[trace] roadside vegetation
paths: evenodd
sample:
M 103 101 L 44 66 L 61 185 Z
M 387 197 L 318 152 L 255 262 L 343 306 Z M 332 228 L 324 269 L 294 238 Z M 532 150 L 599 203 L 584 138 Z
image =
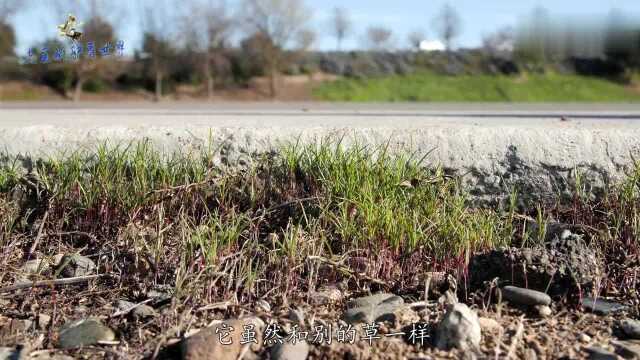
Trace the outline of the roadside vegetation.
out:
M 170 283 L 179 292 L 188 287 L 194 272 L 199 273 L 198 284 L 218 282 L 221 271 L 233 279 L 234 287 L 209 296 L 208 302 L 233 290 L 239 298 L 254 299 L 276 290 L 288 295 L 300 286 L 310 291 L 322 263 L 338 263 L 348 269 L 354 260 L 362 261 L 365 277 L 402 286 L 403 281 L 431 268 L 460 267 L 475 253 L 544 238 L 543 234 L 522 236 L 526 220 L 552 220 L 589 226 L 591 236 L 601 246 L 624 244 L 624 248 L 635 251 L 640 229 L 640 167 L 630 174 L 630 178 L 597 203 L 577 188 L 574 204 L 554 203 L 516 210 L 516 192 L 510 202 L 497 208 L 473 208 L 459 182 L 439 169 L 425 169 L 418 158 L 390 152 L 386 147 L 343 146 L 332 140 L 312 146 L 289 145 L 277 155 L 262 155 L 246 166 L 225 166 L 216 161 L 216 148 L 196 153 L 163 155 L 146 142 L 124 147 L 101 146 L 91 153 L 82 152 L 38 162 L 30 174 L 22 174 L 14 164 L 4 164 L 0 171 L 2 230 L 0 244 L 11 256 L 2 257 L 2 266 L 20 262 L 20 258 L 52 255 L 63 250 L 76 251 L 77 241 L 86 244 L 82 251 L 96 256 L 109 248 L 117 256 L 134 256 L 138 266 L 151 266 L 155 271 L 146 273 L 121 273 L 123 277 L 149 277 L 150 282 L 135 282 L 140 286 L 149 286 L 157 281 Z M 336 270 L 332 277 L 347 279 L 357 272 Z M 281 266 L 298 268 L 295 273 L 283 272 L 267 275 Z M 33 234 L 40 234 L 34 246 Z M 5 272 L 3 282 L 12 276 Z
M 423 167 L 421 159 L 383 147 L 375 148 L 355 144 L 348 147 L 329 139 L 313 145 L 289 144 L 276 153 L 256 155 L 248 163 L 225 166 L 215 145 L 193 153 L 161 154 L 149 142 L 119 146 L 104 145 L 90 151 L 82 151 L 38 161 L 29 173 L 24 173 L 21 162 L 4 159 L 0 172 L 0 268 L 0 295 L 25 278 L 21 270 L 26 260 L 40 259 L 52 262 L 60 254 L 78 254 L 95 261 L 99 278 L 87 284 L 35 287 L 26 291 L 14 305 L 37 304 L 38 311 L 54 312 L 53 327 L 59 327 L 73 317 L 79 303 L 100 306 L 124 298 L 140 301 L 155 290 L 171 296 L 171 310 L 137 333 L 134 322 L 110 322 L 128 340 L 126 350 L 149 356 L 166 344 L 165 331 L 182 334 L 186 314 L 217 304 L 232 312 L 265 299 L 275 307 L 309 302 L 318 290 L 330 285 L 350 292 L 389 291 L 398 294 L 420 294 L 426 275 L 437 271 L 455 275 L 464 284 L 467 266 L 474 255 L 505 247 L 534 246 L 546 238 L 547 223 L 558 222 L 579 226 L 589 244 L 607 261 L 606 277 L 600 288 L 601 294 L 634 294 L 640 223 L 640 165 L 631 171 L 627 180 L 616 186 L 605 196 L 596 200 L 578 180 L 573 201 L 532 204 L 528 209 L 517 208 L 517 190 L 509 203 L 489 208 L 472 207 L 458 180 L 441 170 Z M 42 270 L 28 276 L 31 281 L 45 280 L 60 275 Z M 56 339 L 48 337 L 43 347 L 54 344 Z M 531 231 L 529 223 L 543 224 Z
M 576 75 L 551 73 L 545 74 L 521 74 L 517 76 L 468 75 L 452 76 L 442 75 L 429 72 L 421 72 L 415 74 L 364 79 L 346 79 L 321 85 L 313 91 L 318 99 L 330 101 L 383 102 L 498 102 L 640 102 L 640 92 L 629 86 L 600 78 Z

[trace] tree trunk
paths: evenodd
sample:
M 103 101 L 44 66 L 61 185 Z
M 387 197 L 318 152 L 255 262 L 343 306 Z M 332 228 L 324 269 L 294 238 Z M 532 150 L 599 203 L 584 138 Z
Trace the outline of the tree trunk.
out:
M 159 102 L 162 98 L 162 83 L 163 75 L 161 71 L 156 71 L 155 82 L 155 101 Z
M 79 76 L 75 86 L 73 98 L 73 101 L 76 102 L 80 101 L 80 99 L 82 92 L 83 85 L 85 80 L 84 77 Z
M 207 78 L 207 90 L 208 98 L 209 100 L 213 100 L 214 90 L 214 79 L 212 75 L 210 73 Z
M 207 82 L 207 94 L 208 100 L 212 100 L 213 99 L 214 89 L 214 78 L 211 69 L 211 55 L 210 50 L 207 50 L 205 58 L 204 71 Z
M 278 76 L 277 67 L 275 62 L 274 61 L 271 65 L 270 74 L 270 95 L 273 100 L 277 97 L 277 84 Z

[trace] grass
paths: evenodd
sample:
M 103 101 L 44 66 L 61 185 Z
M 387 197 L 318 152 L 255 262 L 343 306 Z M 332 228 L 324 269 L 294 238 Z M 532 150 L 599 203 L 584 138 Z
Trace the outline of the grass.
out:
M 283 297 L 304 296 L 324 281 L 345 283 L 357 289 L 374 282 L 397 290 L 428 270 L 462 268 L 474 253 L 494 248 L 521 244 L 522 217 L 539 217 L 540 223 L 552 218 L 570 223 L 590 225 L 590 240 L 613 252 L 636 253 L 640 232 L 640 166 L 604 198 L 597 201 L 577 191 L 574 202 L 517 213 L 515 192 L 507 208 L 484 209 L 470 207 L 467 195 L 457 179 L 446 176 L 442 170 L 425 168 L 419 159 L 407 154 L 391 152 L 385 146 L 374 148 L 357 144 L 347 147 L 332 139 L 311 145 L 290 144 L 276 154 L 255 155 L 249 165 L 228 167 L 217 163 L 215 146 L 193 153 L 161 154 L 148 141 L 121 147 L 102 145 L 91 151 L 83 151 L 39 161 L 31 174 L 21 174 L 11 162 L 0 167 L 0 248 L 7 249 L 0 261 L 2 267 L 20 263 L 33 243 L 33 234 L 42 233 L 37 252 L 40 256 L 52 256 L 59 251 L 89 254 L 110 254 L 111 269 L 123 268 L 119 280 L 136 293 L 156 285 L 172 286 L 176 294 L 199 304 L 231 298 L 245 301 L 279 293 Z M 9 281 L 10 273 L 3 274 L 0 282 Z
M 640 100 L 640 93 L 622 85 L 599 78 L 551 73 L 543 75 L 528 74 L 517 77 L 480 75 L 446 76 L 423 72 L 409 75 L 360 80 L 346 79 L 324 84 L 314 90 L 314 96 L 319 99 L 330 101 L 348 101 L 367 102 L 371 101 L 426 102 L 635 102 Z

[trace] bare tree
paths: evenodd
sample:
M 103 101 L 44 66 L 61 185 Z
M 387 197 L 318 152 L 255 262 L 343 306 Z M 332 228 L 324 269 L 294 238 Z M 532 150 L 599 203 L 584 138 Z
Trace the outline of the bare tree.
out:
M 367 28 L 366 35 L 366 39 L 368 43 L 369 48 L 376 50 L 386 50 L 390 48 L 393 31 L 383 26 L 371 26 Z
M 80 100 L 83 91 L 83 87 L 87 80 L 94 77 L 100 77 L 117 71 L 114 62 L 104 59 L 97 55 L 100 48 L 108 44 L 114 45 L 115 41 L 114 24 L 124 19 L 124 9 L 115 7 L 111 4 L 107 7 L 106 3 L 95 0 L 76 0 L 72 1 L 56 0 L 51 3 L 56 17 L 60 17 L 60 22 L 64 21 L 68 13 L 74 14 L 83 25 L 80 30 L 83 34 L 84 43 L 75 45 L 82 45 L 82 52 L 75 61 L 73 68 L 75 83 L 72 99 L 76 102 Z M 93 52 L 96 56 L 89 57 L 90 50 L 88 46 L 89 42 L 93 43 Z
M 483 48 L 486 53 L 491 56 L 496 57 L 502 57 L 510 55 L 514 51 L 515 37 L 515 30 L 511 27 L 504 27 L 492 34 L 483 38 Z
M 415 30 L 411 32 L 408 35 L 407 39 L 412 49 L 417 50 L 421 49 L 420 48 L 421 43 L 426 39 L 426 37 L 425 33 L 421 30 Z
M 146 59 L 155 80 L 155 101 L 161 101 L 163 94 L 162 87 L 163 81 L 169 70 L 171 59 L 174 54 L 172 40 L 175 35 L 174 32 L 177 19 L 177 14 L 170 12 L 169 8 L 171 5 L 165 0 L 155 0 L 150 4 L 144 5 L 142 10 L 143 46 L 144 56 Z
M 461 20 L 458 13 L 452 5 L 447 3 L 443 7 L 434 20 L 434 30 L 438 33 L 448 52 L 452 50 L 453 46 L 453 42 L 456 37 L 458 37 L 461 31 Z
M 192 4 L 189 14 L 184 16 L 182 21 L 184 30 L 182 33 L 185 38 L 187 47 L 195 49 L 200 62 L 202 65 L 202 71 L 207 84 L 207 94 L 209 99 L 213 99 L 216 72 L 221 68 L 218 65 L 221 51 L 229 37 L 233 22 L 227 11 L 227 3 L 223 0 L 204 0 Z
M 20 8 L 25 6 L 27 2 L 26 0 L 0 0 L 0 24 L 6 23 L 7 19 L 16 13 Z
M 267 70 L 270 77 L 270 90 L 272 98 L 277 96 L 277 78 L 287 59 L 287 51 L 287 47 L 294 46 L 296 50 L 301 50 L 295 45 L 299 45 L 300 34 L 307 31 L 306 26 L 311 18 L 311 12 L 302 0 L 244 0 L 242 8 L 244 21 L 247 25 L 249 33 L 259 40 L 261 51 L 267 63 Z
M 333 11 L 332 17 L 330 22 L 332 35 L 336 38 L 337 44 L 337 50 L 340 51 L 342 47 L 342 43 L 345 38 L 350 34 L 352 27 L 352 23 L 348 13 L 346 9 L 341 7 L 335 7 Z

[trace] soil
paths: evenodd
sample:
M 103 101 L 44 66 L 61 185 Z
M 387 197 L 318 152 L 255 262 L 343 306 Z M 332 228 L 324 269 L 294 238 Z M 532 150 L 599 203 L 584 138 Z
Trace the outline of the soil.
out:
M 312 93 L 313 88 L 324 82 L 337 80 L 336 76 L 325 74 L 282 76 L 279 82 L 279 90 L 277 95 L 274 99 L 269 92 L 269 83 L 267 78 L 255 78 L 245 87 L 232 87 L 221 89 L 216 89 L 212 101 L 310 101 L 314 99 Z M 46 86 L 20 81 L 0 83 L 0 101 L 46 101 L 71 101 L 62 95 Z M 133 91 L 123 91 L 111 90 L 98 93 L 82 92 L 81 101 L 126 101 L 130 102 L 143 101 L 153 101 L 154 97 L 152 92 L 141 90 Z M 192 100 L 207 100 L 206 90 L 201 86 L 179 85 L 172 94 L 167 95 L 164 99 L 169 101 Z

